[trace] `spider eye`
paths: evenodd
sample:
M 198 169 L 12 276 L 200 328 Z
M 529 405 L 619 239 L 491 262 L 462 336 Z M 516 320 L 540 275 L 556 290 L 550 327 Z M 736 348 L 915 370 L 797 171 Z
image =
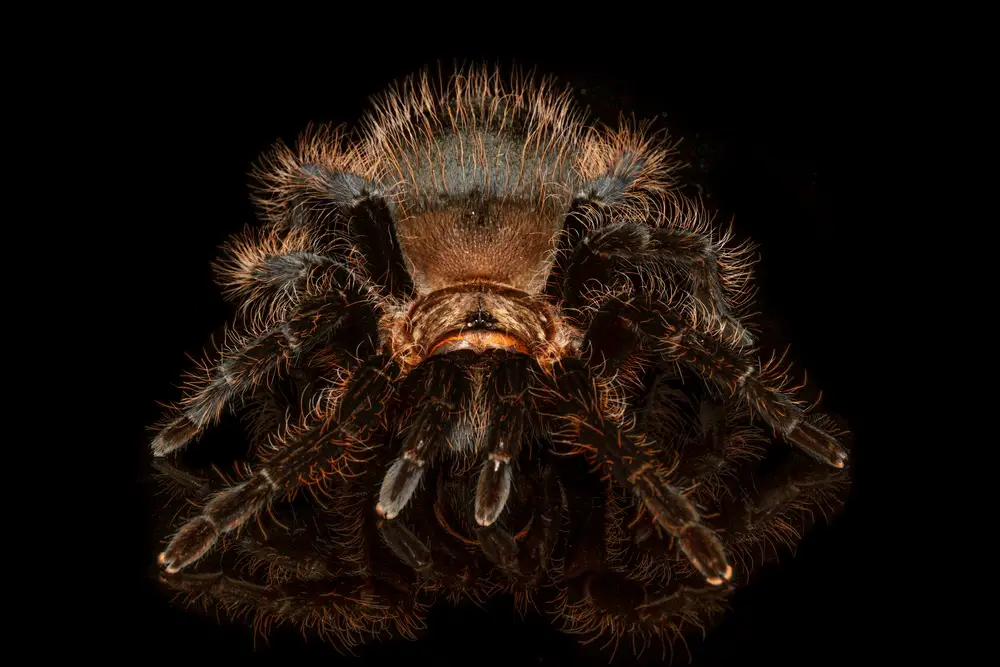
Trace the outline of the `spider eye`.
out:
M 468 328 L 485 329 L 492 329 L 496 327 L 497 323 L 497 319 L 489 312 L 481 310 L 470 311 L 466 316 L 465 323 Z

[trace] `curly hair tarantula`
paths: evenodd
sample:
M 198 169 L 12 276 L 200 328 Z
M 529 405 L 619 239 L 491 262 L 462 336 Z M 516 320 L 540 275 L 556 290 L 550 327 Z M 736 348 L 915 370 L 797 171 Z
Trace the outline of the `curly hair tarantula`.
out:
M 262 224 L 233 238 L 217 267 L 220 281 L 239 304 L 239 325 L 229 332 L 219 360 L 198 371 L 151 443 L 158 458 L 178 451 L 217 422 L 228 405 L 246 402 L 256 445 L 242 480 L 219 490 L 165 463 L 170 478 L 201 499 L 199 512 L 184 523 L 157 558 L 171 586 L 257 615 L 260 622 L 295 620 L 349 647 L 382 632 L 409 637 L 436 594 L 481 598 L 503 590 L 532 605 L 544 592 L 569 631 L 646 639 L 704 625 L 754 566 L 752 555 L 768 537 L 792 543 L 798 536 L 794 521 L 835 505 L 848 482 L 843 433 L 798 400 L 780 359 L 759 363 L 760 350 L 745 316 L 750 305 L 752 246 L 734 244 L 699 203 L 682 195 L 674 175 L 681 165 L 665 136 L 625 121 L 617 128 L 593 127 L 554 82 L 470 67 L 442 81 L 418 74 L 375 99 L 358 132 L 310 128 L 294 149 L 278 145 L 257 170 Z M 269 566 L 257 580 L 181 572 L 221 543 Z M 257 532 L 252 519 L 304 500 L 308 508 L 269 534 Z

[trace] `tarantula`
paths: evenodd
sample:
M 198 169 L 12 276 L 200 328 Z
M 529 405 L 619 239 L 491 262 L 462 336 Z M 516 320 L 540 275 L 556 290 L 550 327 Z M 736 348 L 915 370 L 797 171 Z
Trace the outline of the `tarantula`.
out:
M 156 457 L 178 451 L 218 421 L 227 406 L 250 398 L 259 447 L 243 480 L 206 497 L 202 510 L 181 527 L 157 559 L 168 576 L 176 575 L 275 502 L 309 488 L 316 500 L 340 494 L 332 512 L 316 511 L 337 526 L 347 520 L 359 543 L 372 525 L 397 557 L 435 587 L 506 586 L 529 596 L 541 580 L 537 570 L 579 597 L 562 608 L 572 627 L 586 624 L 573 605 L 632 608 L 672 573 L 672 615 L 697 621 L 741 577 L 732 567 L 746 539 L 759 539 L 760 515 L 776 520 L 846 481 L 846 450 L 830 420 L 811 413 L 792 389 L 781 359 L 763 363 L 747 317 L 752 289 L 752 247 L 715 228 L 711 214 L 677 188 L 678 153 L 666 136 L 625 120 L 617 128 L 595 127 L 554 82 L 471 67 L 444 80 L 417 74 L 378 97 L 356 132 L 310 127 L 293 149 L 280 144 L 261 162 L 256 193 L 263 224 L 234 237 L 216 268 L 227 295 L 239 302 L 240 325 L 228 334 L 219 359 L 194 374 L 183 400 L 171 410 L 151 444 Z M 755 481 L 768 438 L 753 423 L 761 423 L 797 451 L 771 485 Z M 503 585 L 485 573 L 479 560 L 438 569 L 434 555 L 449 538 L 472 547 L 508 579 Z M 642 585 L 617 599 L 586 573 L 622 571 L 628 561 Z M 559 539 L 559 524 L 579 535 L 576 550 L 598 535 L 603 546 L 576 557 Z M 270 399 L 289 378 L 294 396 L 282 414 Z M 601 516 L 581 519 L 578 504 L 601 498 Z M 327 559 L 360 562 L 340 549 L 319 549 Z M 788 535 L 792 529 L 769 523 L 765 531 Z M 429 542 L 406 526 L 419 521 Z M 647 613 L 644 626 L 669 622 Z M 326 561 L 324 574 L 341 571 Z

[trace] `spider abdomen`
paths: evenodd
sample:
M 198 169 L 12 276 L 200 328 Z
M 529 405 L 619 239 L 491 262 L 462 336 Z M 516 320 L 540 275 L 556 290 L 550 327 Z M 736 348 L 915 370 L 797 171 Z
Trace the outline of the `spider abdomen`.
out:
M 500 284 L 528 294 L 537 294 L 544 287 L 553 258 L 558 234 L 563 224 L 559 211 L 550 207 L 540 208 L 533 202 L 491 199 L 471 194 L 450 207 L 422 212 L 397 220 L 397 232 L 408 269 L 413 277 L 417 294 L 423 294 L 465 283 L 478 281 Z

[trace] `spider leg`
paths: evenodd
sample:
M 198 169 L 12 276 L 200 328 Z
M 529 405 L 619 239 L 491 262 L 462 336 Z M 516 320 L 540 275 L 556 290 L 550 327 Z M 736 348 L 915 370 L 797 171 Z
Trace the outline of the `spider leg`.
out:
M 163 426 L 152 441 L 151 447 L 155 456 L 165 456 L 183 447 L 219 420 L 226 406 L 254 390 L 290 361 L 324 339 L 359 323 L 358 318 L 366 315 L 367 308 L 354 308 L 347 293 L 335 291 L 303 301 L 289 319 L 274 326 L 230 352 L 226 352 L 206 382 L 195 386 L 173 411 L 180 412 Z
M 475 543 L 457 532 L 444 517 L 444 509 L 435 501 L 434 494 L 424 494 L 419 497 L 419 502 L 410 503 L 402 516 L 390 521 L 380 517 L 377 521 L 377 528 L 384 542 L 400 561 L 417 573 L 423 585 L 431 589 L 444 590 L 455 600 L 464 595 L 477 602 L 495 590 L 471 548 Z M 440 475 L 437 498 L 448 500 Z M 418 536 L 417 531 L 427 537 Z M 440 474 L 440 469 L 433 471 Z
M 235 617 L 250 613 L 255 613 L 254 627 L 263 632 L 273 625 L 288 622 L 316 631 L 322 637 L 333 640 L 334 645 L 348 650 L 363 643 L 373 635 L 392 634 L 411 639 L 415 638 L 414 631 L 423 628 L 423 608 L 412 595 L 376 578 L 345 577 L 311 580 L 291 580 L 278 583 L 260 584 L 229 576 L 222 572 L 162 574 L 161 581 L 173 589 L 185 594 L 189 603 L 214 601 Z
M 628 304 L 627 315 L 636 329 L 653 341 L 656 348 L 666 359 L 683 363 L 726 390 L 745 399 L 751 410 L 788 441 L 817 460 L 836 468 L 844 467 L 848 452 L 832 435 L 809 420 L 791 392 L 782 391 L 787 380 L 774 363 L 759 366 L 748 350 L 730 345 L 723 333 L 705 333 L 686 325 L 663 304 L 646 304 L 651 310 L 645 311 L 635 302 Z
M 740 472 L 742 494 L 723 499 L 718 516 L 712 520 L 722 536 L 728 549 L 742 559 L 752 559 L 759 548 L 762 561 L 766 546 L 784 544 L 791 549 L 800 538 L 802 530 L 820 515 L 827 519 L 842 505 L 845 491 L 850 485 L 849 470 L 820 466 L 810 459 L 795 453 L 789 453 L 780 461 L 765 465 L 745 466 Z
M 490 526 L 496 521 L 506 505 L 510 491 L 512 472 L 512 462 L 516 463 L 524 441 L 531 433 L 528 411 L 524 407 L 524 400 L 529 390 L 536 364 L 527 354 L 501 355 L 501 360 L 493 369 L 486 383 L 486 397 L 489 415 L 486 430 L 485 451 L 488 459 L 483 465 L 478 482 L 475 503 L 475 520 L 479 526 Z
M 233 531 L 258 514 L 263 507 L 282 495 L 291 496 L 301 485 L 315 483 L 332 474 L 344 474 L 342 468 L 357 460 L 356 455 L 363 451 L 370 432 L 376 428 L 385 408 L 396 372 L 395 364 L 381 354 L 368 359 L 353 375 L 339 404 L 339 421 L 334 424 L 334 415 L 325 413 L 321 407 L 318 414 L 296 433 L 262 466 L 245 481 L 215 495 L 205 506 L 200 514 L 183 525 L 157 560 L 170 574 L 179 571 L 205 554 L 223 534 Z
M 405 392 L 411 394 L 422 384 L 423 394 L 403 442 L 403 454 L 390 466 L 383 479 L 376 511 L 388 520 L 394 519 L 407 505 L 438 450 L 449 443 L 454 437 L 471 398 L 472 386 L 468 372 L 450 355 L 430 358 L 407 378 Z
M 276 147 L 256 172 L 260 185 L 257 191 L 257 201 L 269 215 L 274 230 L 295 233 L 310 229 L 339 238 L 347 237 L 363 259 L 365 272 L 384 293 L 392 297 L 406 297 L 412 293 L 412 281 L 406 269 L 392 214 L 385 196 L 380 188 L 353 172 L 365 167 L 354 161 L 351 153 L 340 150 L 341 136 L 327 128 L 309 130 L 302 136 L 294 150 L 282 145 Z
M 637 270 L 653 279 L 645 281 L 661 292 L 665 281 L 659 280 L 663 267 L 682 272 L 687 278 L 693 319 L 708 323 L 708 327 L 720 326 L 728 328 L 741 345 L 752 345 L 755 338 L 734 314 L 739 308 L 729 294 L 733 294 L 737 302 L 745 300 L 746 282 L 749 275 L 748 247 L 727 248 L 728 236 L 716 241 L 704 225 L 683 226 L 672 224 L 665 227 L 652 227 L 643 223 L 626 222 L 599 226 L 585 233 L 572 251 L 565 276 L 562 295 L 565 308 L 577 308 L 586 304 L 588 283 L 607 284 L 613 282 L 612 277 L 627 267 L 627 274 Z
M 680 455 L 670 477 L 684 488 L 691 488 L 691 498 L 697 506 L 719 511 L 720 504 L 737 497 L 740 480 L 738 473 L 760 459 L 766 450 L 763 446 L 767 441 L 762 431 L 751 424 L 749 410 L 732 398 L 723 399 L 708 394 L 699 400 L 688 393 L 678 392 L 662 377 L 653 377 L 650 395 L 643 406 L 644 418 L 637 421 L 637 429 L 661 443 L 670 443 L 666 450 Z M 669 578 L 674 568 L 680 565 L 672 540 L 664 540 L 655 519 L 640 502 L 637 506 L 616 489 L 608 489 L 608 504 L 615 509 L 614 529 L 608 533 L 609 548 L 618 569 L 650 584 L 663 577 Z M 705 522 L 716 529 L 728 551 L 728 532 L 720 531 L 717 521 L 710 517 Z
M 809 523 L 820 515 L 828 519 L 842 504 L 843 491 L 849 484 L 848 469 L 830 468 L 794 449 L 768 450 L 761 445 L 769 443 L 763 431 L 752 425 L 751 416 L 744 403 L 733 397 L 720 398 L 709 394 L 693 403 L 699 408 L 669 419 L 668 428 L 679 435 L 670 448 L 683 453 L 673 475 L 693 486 L 692 499 L 713 511 L 705 520 L 717 532 L 737 568 L 733 584 L 745 583 L 755 565 L 765 559 L 768 548 L 784 544 L 792 549 Z M 656 521 L 639 503 L 631 503 L 619 493 L 609 493 L 609 503 L 616 512 L 609 535 L 617 569 L 650 584 L 678 573 L 696 574 L 674 551 L 674 545 L 658 534 Z M 661 411 L 657 404 L 674 398 L 662 391 L 652 403 L 648 427 L 655 434 L 663 431 L 655 422 Z M 816 426 L 838 433 L 831 419 L 822 417 Z M 635 518 L 627 516 L 630 508 Z
M 224 548 L 235 548 L 242 561 L 249 563 L 252 571 L 264 564 L 270 570 L 283 570 L 303 579 L 312 579 L 335 576 L 343 570 L 344 548 L 339 533 L 354 527 L 339 506 L 331 510 L 320 505 L 302 513 L 296 512 L 296 508 L 290 506 L 281 510 L 271 509 L 276 526 L 265 528 L 252 523 L 247 531 L 239 531 Z M 215 493 L 225 489 L 225 484 L 191 472 L 169 460 L 157 459 L 153 463 L 164 491 L 170 493 L 172 497 L 182 496 L 185 502 L 202 504 Z M 338 497 L 342 496 L 339 487 L 336 491 Z
M 333 255 L 335 251 L 314 228 L 304 226 L 291 231 L 251 228 L 232 237 L 225 246 L 225 255 L 213 264 L 217 282 L 222 286 L 224 295 L 238 303 L 241 312 L 248 313 L 253 321 L 271 322 L 284 319 L 303 297 L 331 288 L 344 288 L 357 295 L 368 296 L 376 289 L 349 264 Z
M 501 569 L 512 583 L 524 585 L 537 584 L 542 574 L 547 570 L 563 520 L 563 509 L 560 504 L 558 485 L 549 469 L 537 469 L 535 474 L 525 480 L 526 488 L 522 490 L 522 501 L 518 518 L 521 522 L 527 517 L 527 523 L 515 534 L 495 523 L 485 527 L 476 526 L 476 537 L 482 551 L 489 561 Z
M 568 425 L 570 432 L 556 433 L 557 437 L 568 441 L 609 467 L 612 476 L 624 487 L 633 489 L 660 527 L 676 538 L 686 557 L 711 585 L 721 585 L 732 577 L 732 570 L 719 537 L 703 523 L 699 512 L 681 490 L 671 485 L 667 480 L 669 473 L 638 437 L 622 429 L 604 414 L 593 378 L 585 363 L 579 359 L 564 359 L 551 368 L 555 389 L 541 399 L 554 400 L 557 412 L 556 417 Z
M 644 576 L 631 568 L 615 567 L 607 542 L 607 527 L 619 525 L 620 518 L 610 504 L 594 505 L 594 499 L 600 496 L 599 489 L 585 483 L 573 487 L 569 504 L 571 534 L 568 538 L 559 595 L 556 599 L 556 611 L 563 621 L 563 629 L 566 633 L 585 635 L 584 643 L 589 643 L 607 635 L 607 644 L 618 644 L 623 637 L 630 640 L 637 654 L 645 649 L 653 638 L 660 638 L 665 650 L 689 628 L 702 626 L 720 607 L 732 590 L 731 586 L 705 585 L 703 576 L 692 571 L 691 576 L 679 577 L 669 569 L 657 577 Z M 676 564 L 676 559 L 671 553 L 665 560 Z
M 642 653 L 655 637 L 662 641 L 664 654 L 677 638 L 683 642 L 685 633 L 694 628 L 704 629 L 705 625 L 722 611 L 725 600 L 731 595 L 730 587 L 706 586 L 691 580 L 677 580 L 656 586 L 642 584 L 623 573 L 599 569 L 585 574 L 568 582 L 565 589 L 557 599 L 558 613 L 562 619 L 564 632 L 588 636 L 583 643 L 589 643 L 608 634 L 607 644 L 619 643 L 624 636 L 630 640 L 636 653 Z

